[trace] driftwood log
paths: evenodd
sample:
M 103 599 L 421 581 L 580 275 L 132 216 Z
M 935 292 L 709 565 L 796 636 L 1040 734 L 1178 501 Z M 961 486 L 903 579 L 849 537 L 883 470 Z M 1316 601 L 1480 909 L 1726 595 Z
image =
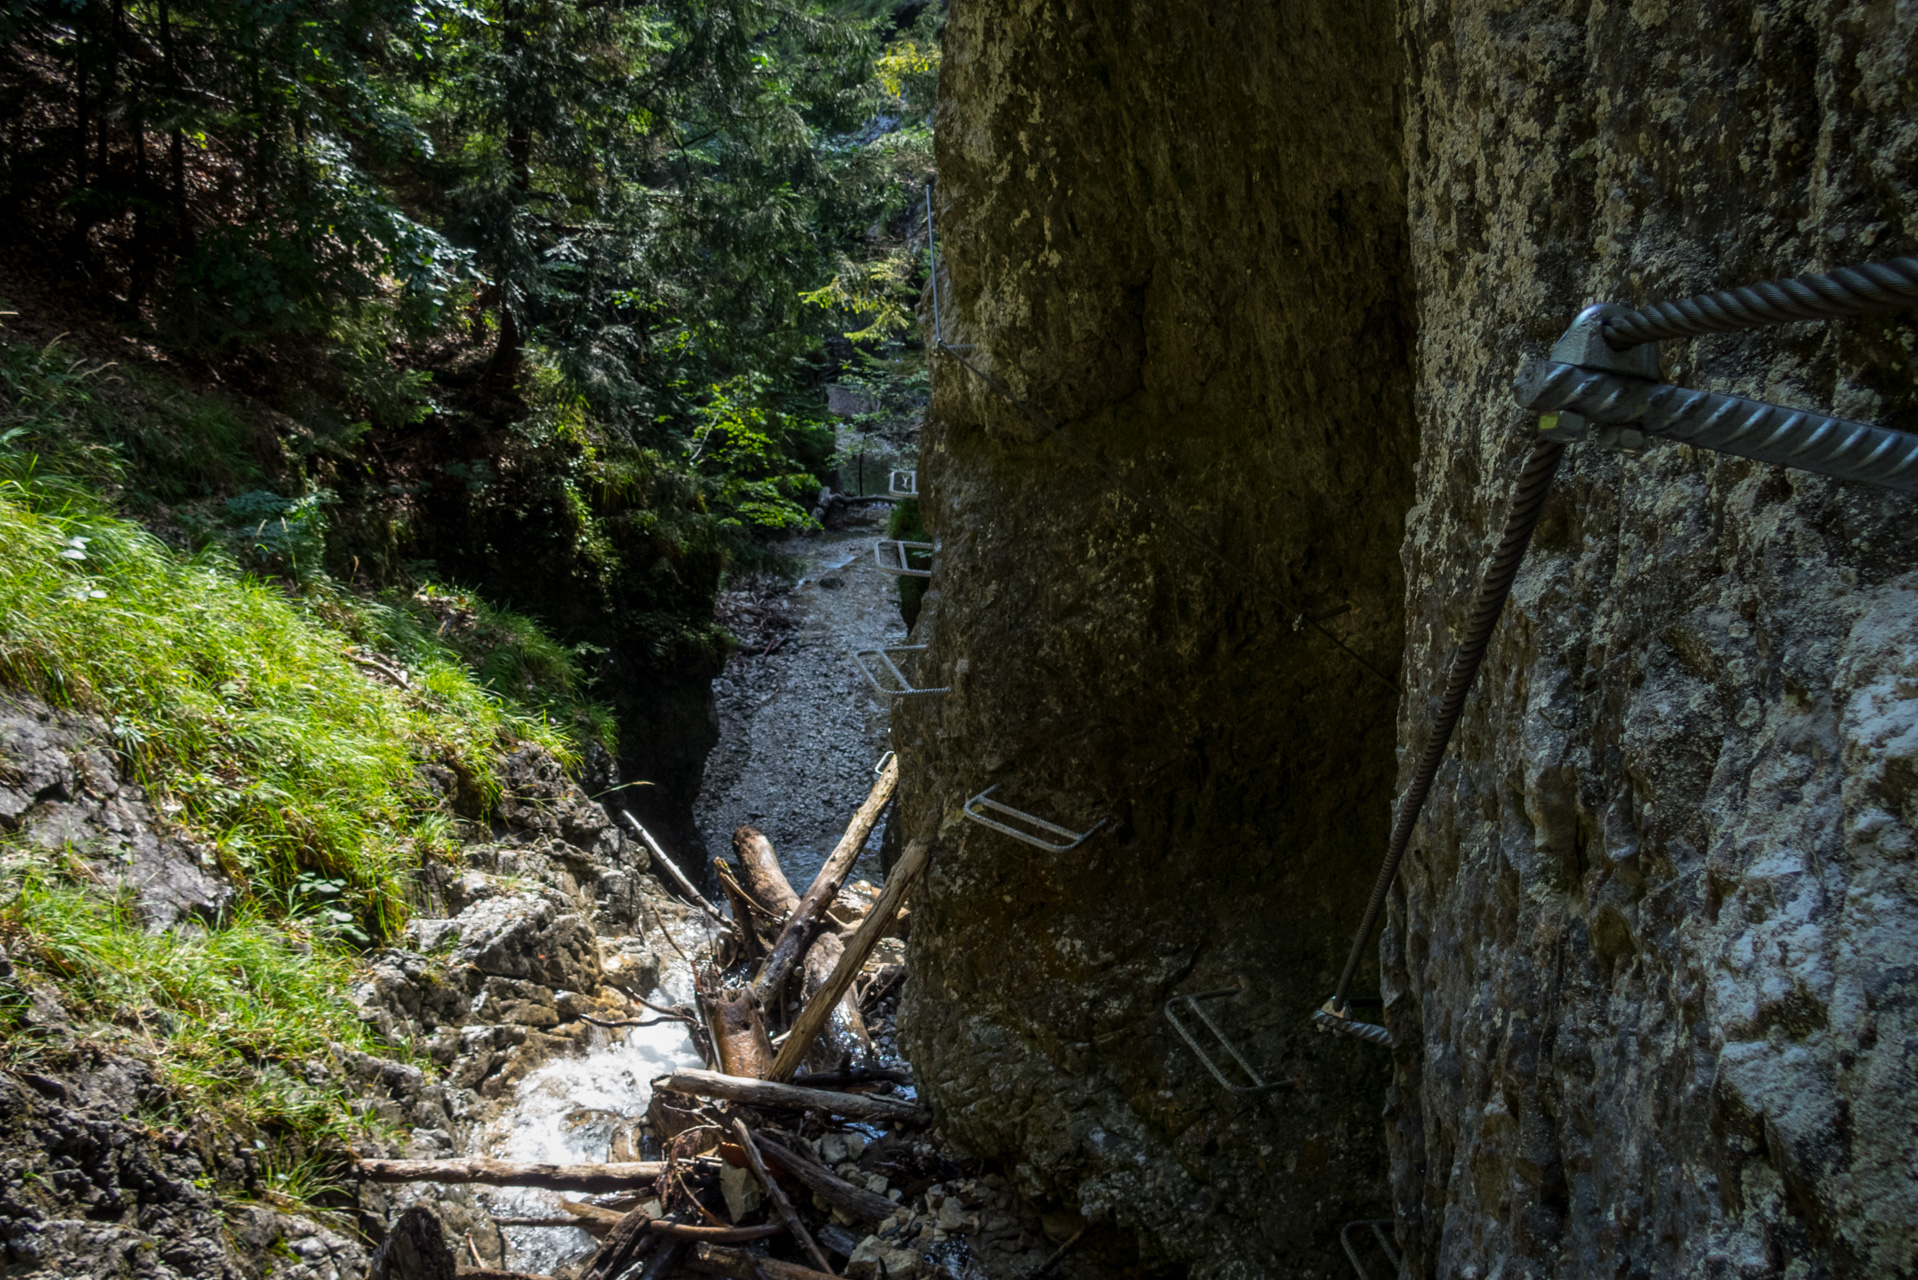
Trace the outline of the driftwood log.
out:
M 871 1037 L 854 992 L 849 988 L 833 1008 L 808 1054 L 806 1064 L 812 1071 L 825 1072 L 861 1064 L 871 1058 Z M 802 996 L 808 1002 L 829 983 L 844 955 L 845 945 L 839 934 L 828 932 L 819 934 L 806 953 L 803 969 Z
M 916 1104 L 891 1097 L 815 1089 L 763 1079 L 753 1079 L 697 1070 L 681 1070 L 654 1081 L 655 1088 L 763 1107 L 819 1111 L 864 1121 L 923 1123 L 928 1114 Z
M 778 998 L 792 972 L 812 946 L 827 922 L 826 912 L 834 900 L 895 788 L 898 774 L 897 756 L 887 765 L 837 845 L 821 867 L 804 896 L 792 907 L 753 986 L 764 1005 L 770 1005 Z
M 626 1214 L 601 1242 L 596 1252 L 588 1258 L 579 1275 L 579 1280 L 613 1280 L 657 1248 L 664 1238 L 650 1231 L 653 1221 L 642 1208 L 635 1208 Z
M 788 917 L 800 901 L 780 866 L 773 845 L 761 832 L 750 826 L 740 826 L 733 835 L 733 847 L 740 864 L 742 878 L 747 890 L 757 902 L 778 917 Z
M 750 1128 L 743 1118 L 734 1118 L 733 1128 L 739 1138 L 751 1171 L 764 1187 L 776 1213 L 824 1273 L 833 1274 L 830 1263 L 798 1215 L 784 1191 L 768 1170 Z
M 773 1065 L 769 1078 L 780 1081 L 788 1080 L 805 1060 L 812 1045 L 833 1014 L 879 940 L 926 869 L 930 856 L 930 842 L 922 839 L 912 841 L 887 881 L 882 895 L 853 936 L 825 986 L 809 999 L 795 1022 Z
M 655 1181 L 666 1167 L 661 1162 L 639 1162 L 572 1165 L 506 1162 L 483 1158 L 437 1160 L 362 1159 L 357 1168 L 368 1181 L 385 1182 L 481 1183 L 486 1185 L 532 1187 L 563 1191 L 600 1192 L 620 1190 Z
M 700 992 L 697 997 L 714 1043 L 715 1052 L 721 1071 L 728 1075 L 762 1078 L 770 1071 L 774 1055 L 758 999 L 750 987 L 729 990 Z
M 897 1203 L 840 1177 L 824 1166 L 772 1138 L 762 1139 L 762 1150 L 768 1161 L 795 1177 L 821 1200 L 853 1217 L 875 1223 L 883 1222 L 900 1210 Z
M 689 1265 L 704 1273 L 729 1277 L 733 1280 L 834 1280 L 832 1273 L 820 1271 L 735 1248 L 700 1243 L 694 1250 Z

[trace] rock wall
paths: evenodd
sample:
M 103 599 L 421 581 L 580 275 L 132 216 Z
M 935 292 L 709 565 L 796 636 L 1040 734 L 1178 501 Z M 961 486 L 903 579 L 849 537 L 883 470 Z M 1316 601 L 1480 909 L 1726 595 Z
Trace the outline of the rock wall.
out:
M 942 328 L 969 360 L 1066 431 L 1038 427 L 950 356 L 937 356 L 919 473 L 928 521 L 942 548 L 914 638 L 929 645 L 916 673 L 951 695 L 903 700 L 894 712 L 905 832 L 937 841 L 929 882 L 913 926 L 914 974 L 903 1024 L 909 1051 L 947 1134 L 975 1153 L 1007 1159 L 1026 1192 L 1142 1235 L 1148 1251 L 1210 1277 L 1337 1273 L 1339 1225 L 1385 1210 L 1385 1152 L 1377 1127 L 1389 1063 L 1366 1045 L 1313 1035 L 1306 1015 L 1328 995 L 1385 834 L 1396 692 L 1296 620 L 1345 609 L 1324 625 L 1390 672 L 1401 648 L 1400 517 L 1411 501 L 1410 308 L 1397 106 L 1402 77 L 1392 9 L 1378 0 L 1224 6 L 956 0 L 946 30 L 939 119 Z M 1260 1101 L 1225 1093 L 1173 1033 L 1161 1011 L 1169 996 L 1244 983 L 1243 995 L 1210 1008 L 1261 1072 L 1289 1087 Z M 1079 850 L 1055 856 L 959 818 L 965 798 L 996 784 L 995 798 L 1075 829 L 1104 824 Z
M 1376 1126 L 1387 1054 L 1303 1036 L 1302 1013 L 1326 994 L 1385 837 L 1389 707 L 1402 760 L 1416 748 L 1530 429 L 1508 385 L 1588 301 L 1636 302 L 1915 250 L 1914 16 L 1887 4 L 1422 2 L 1232 6 L 956 0 L 946 38 L 940 131 L 943 333 L 1038 414 L 1024 415 L 951 356 L 938 356 L 920 479 L 941 559 L 915 638 L 928 644 L 919 682 L 953 690 L 901 706 L 903 828 L 937 841 L 906 1028 L 931 1098 L 955 1138 L 1012 1162 L 1026 1188 L 1142 1231 L 1149 1246 L 1208 1275 L 1337 1271 L 1336 1226 L 1384 1208 Z M 1918 534 L 1907 498 L 1672 445 L 1631 458 L 1579 445 L 1569 457 L 1393 901 L 1381 948 L 1386 1019 L 1400 1040 L 1384 1095 L 1392 1214 L 1413 1275 L 1898 1275 L 1917 1267 L 1913 822 L 1918 820 Z M 1916 422 L 1913 321 L 1888 317 L 1665 345 L 1666 376 L 1907 427 Z M 1166 1029 L 1163 1000 L 1243 979 L 1248 991 L 1219 1010 L 1261 1067 L 1298 1085 L 1260 1107 L 1227 1098 Z M 995 797 L 1096 836 L 1071 854 L 1049 855 L 961 820 L 959 802 L 994 783 Z M 1350 604 L 1328 627 L 1403 679 L 1401 702 L 1293 619 Z
M 1918 1262 L 1918 1096 L 1910 1087 L 1918 1018 L 1913 785 L 1918 738 L 1918 599 L 1912 498 L 1676 446 L 1630 458 L 1575 445 L 1426 817 L 1384 944 L 1391 1024 L 1401 1039 L 1390 1117 L 1394 1196 L 1416 1275 L 1907 1275 Z M 1861 3 L 1524 4 L 1434 0 L 1405 6 L 1412 244 L 1419 298 L 1419 478 L 1405 549 L 1409 649 L 1401 747 L 1415 743 L 1525 442 L 1507 384 L 1590 300 L 1645 301 L 1902 253 L 1918 248 L 1912 11 Z M 1668 378 L 1914 428 L 1913 320 L 1893 317 L 1664 344 Z

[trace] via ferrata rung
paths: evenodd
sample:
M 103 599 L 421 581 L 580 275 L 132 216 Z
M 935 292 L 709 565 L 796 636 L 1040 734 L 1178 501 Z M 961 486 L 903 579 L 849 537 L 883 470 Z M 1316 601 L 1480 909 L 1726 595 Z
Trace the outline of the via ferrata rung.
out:
M 1060 853 L 1075 849 L 1105 824 L 1106 819 L 1102 817 L 1084 832 L 1077 832 L 1004 804 L 990 798 L 998 783 L 966 801 L 963 807 L 964 815 L 974 822 L 1049 852 Z M 984 810 L 989 810 L 1068 841 L 1062 845 L 990 817 Z
M 933 575 L 931 567 L 917 568 L 911 566 L 911 556 L 922 556 L 930 559 L 937 546 L 932 543 L 885 539 L 877 541 L 874 545 L 875 560 L 883 571 L 899 576 L 929 578 Z M 892 561 L 887 560 L 889 551 Z
M 1290 1086 L 1290 1081 L 1265 1081 L 1236 1046 L 1197 1002 L 1239 995 L 1244 988 L 1235 986 L 1216 990 L 1172 997 L 1164 1007 L 1165 1016 L 1201 1063 L 1223 1088 L 1234 1095 L 1260 1095 Z M 1193 1032 L 1179 1017 L 1175 1010 L 1181 1004 L 1216 1040 L 1249 1083 L 1237 1085 L 1206 1050 Z

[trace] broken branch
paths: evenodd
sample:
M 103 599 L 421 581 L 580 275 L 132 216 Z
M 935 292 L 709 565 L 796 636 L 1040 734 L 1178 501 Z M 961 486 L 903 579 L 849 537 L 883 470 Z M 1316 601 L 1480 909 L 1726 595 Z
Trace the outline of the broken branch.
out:
M 362 1176 L 373 1182 L 479 1183 L 488 1185 L 536 1187 L 551 1190 L 594 1192 L 618 1190 L 655 1180 L 666 1167 L 660 1162 L 640 1162 L 568 1165 L 544 1163 L 512 1163 L 483 1158 L 438 1160 L 405 1160 L 363 1159 L 357 1165 Z
M 621 809 L 620 814 L 648 847 L 654 857 L 666 870 L 690 900 L 717 921 L 724 920 L 717 909 L 703 897 L 684 874 L 664 852 L 655 840 L 629 811 Z
M 764 1186 L 776 1212 L 811 1257 L 827 1275 L 833 1275 L 831 1266 L 819 1246 L 798 1216 L 783 1190 L 769 1172 L 749 1127 L 743 1118 L 735 1118 L 733 1127 L 741 1142 L 751 1170 Z
M 788 916 L 753 987 L 764 1004 L 771 1005 L 825 923 L 825 913 L 839 891 L 891 795 L 899 775 L 896 755 L 885 769 L 807 891 Z
M 866 1121 L 923 1123 L 927 1117 L 923 1109 L 913 1103 L 885 1096 L 824 1090 L 762 1079 L 754 1079 L 700 1070 L 681 1070 L 655 1081 L 655 1088 L 751 1105 L 798 1110 L 814 1110 Z
M 762 1142 L 762 1149 L 769 1160 L 796 1178 L 822 1200 L 854 1217 L 877 1223 L 885 1221 L 899 1210 L 899 1205 L 886 1197 L 879 1195 L 842 1178 L 818 1163 L 774 1140 L 768 1139 Z
M 927 866 L 930 856 L 930 842 L 921 839 L 912 841 L 886 883 L 880 898 L 849 942 L 828 981 L 808 1001 L 781 1048 L 769 1076 L 774 1081 L 788 1080 L 803 1062 L 810 1047 L 857 976 L 872 951 Z

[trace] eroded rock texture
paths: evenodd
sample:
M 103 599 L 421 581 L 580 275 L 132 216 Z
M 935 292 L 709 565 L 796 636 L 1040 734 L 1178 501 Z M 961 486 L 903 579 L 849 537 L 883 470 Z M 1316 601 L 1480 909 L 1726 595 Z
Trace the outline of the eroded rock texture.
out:
M 1385 943 L 1391 1024 L 1403 1040 L 1390 1114 L 1397 1207 L 1419 1275 L 1907 1275 L 1918 1262 L 1918 1092 L 1912 1088 L 1918 1005 L 1912 778 L 1918 761 L 1918 593 L 1911 498 L 1673 446 L 1631 459 L 1575 446 L 1432 802 Z M 1506 388 L 1522 356 L 1539 354 L 1586 301 L 1647 300 L 1902 253 L 1918 247 L 1912 13 L 1886 4 L 1498 4 L 1470 1 L 1407 6 L 1411 223 L 1419 296 L 1419 498 L 1408 528 L 1408 690 L 1400 744 L 1412 744 L 1463 617 L 1463 601 L 1525 445 Z M 1667 376 L 1913 429 L 1913 323 L 1906 317 L 1807 326 L 1665 346 Z
M 969 359 L 1067 431 L 1038 428 L 950 357 L 938 357 L 919 480 L 942 552 L 914 638 L 931 646 L 917 672 L 951 696 L 904 701 L 895 714 L 906 832 L 937 839 L 924 905 L 915 910 L 907 1044 L 947 1133 L 976 1153 L 1008 1158 L 1027 1192 L 1144 1233 L 1148 1247 L 1214 1277 L 1342 1271 L 1337 1226 L 1382 1211 L 1387 1197 L 1378 1119 L 1389 1064 L 1376 1050 L 1312 1034 L 1306 1016 L 1328 994 L 1385 833 L 1395 692 L 1295 619 L 1350 607 L 1326 625 L 1389 672 L 1400 649 L 1399 519 L 1409 503 L 1414 446 L 1397 94 L 1402 80 L 1391 7 L 1371 0 L 1221 6 L 959 0 L 947 28 L 940 135 L 943 329 Z M 1226 1094 L 1168 1027 L 1166 998 L 1244 981 L 1245 994 L 1214 1012 L 1262 1072 L 1300 1085 L 1258 1103 Z M 996 783 L 995 798 L 1075 829 L 1106 822 L 1079 850 L 1054 856 L 956 817 L 964 799 Z

